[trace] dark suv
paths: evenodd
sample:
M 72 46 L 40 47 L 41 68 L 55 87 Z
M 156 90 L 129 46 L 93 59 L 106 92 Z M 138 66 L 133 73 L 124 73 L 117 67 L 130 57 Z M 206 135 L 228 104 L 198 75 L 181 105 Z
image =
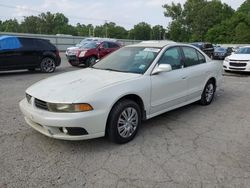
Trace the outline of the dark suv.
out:
M 59 66 L 61 62 L 61 58 L 60 58 L 58 49 L 54 45 L 49 42 L 49 40 L 33 38 L 29 38 L 10 36 L 0 36 L 0 71 L 11 70 L 27 69 L 32 71 L 38 68 L 43 72 L 50 73 L 54 72 L 57 66 Z
M 214 48 L 212 44 L 211 43 L 203 42 L 197 42 L 190 44 L 200 49 L 205 53 L 211 58 L 213 58 L 214 54 Z

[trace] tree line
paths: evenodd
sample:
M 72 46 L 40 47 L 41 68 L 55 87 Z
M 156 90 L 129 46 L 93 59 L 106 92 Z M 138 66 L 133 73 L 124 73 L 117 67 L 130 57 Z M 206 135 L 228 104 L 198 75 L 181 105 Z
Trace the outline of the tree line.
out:
M 60 13 L 56 13 L 54 14 L 50 12 L 41 13 L 41 14 L 37 16 L 30 16 L 24 17 L 23 22 L 22 20 L 20 24 L 16 19 L 11 19 L 4 21 L 0 21 L 0 31 L 5 32 L 29 33 L 36 34 L 65 34 L 77 36 L 88 36 L 101 37 L 123 39 L 148 40 L 150 39 L 155 40 L 160 40 L 164 39 L 166 31 L 162 25 L 158 25 L 151 27 L 150 24 L 143 22 L 137 24 L 130 30 L 126 30 L 124 27 L 116 25 L 117 24 L 113 22 L 109 22 L 102 24 L 104 25 L 99 25 L 95 26 L 91 24 L 83 24 L 79 23 L 75 26 L 69 24 L 69 20 L 64 14 Z
M 187 0 L 183 6 L 179 3 L 175 4 L 175 3 L 162 5 L 165 10 L 164 14 L 166 17 L 170 17 L 172 20 L 167 29 L 168 30 L 167 34 L 169 38 L 175 41 L 185 42 L 200 41 L 207 41 L 215 43 L 250 43 L 250 0 L 246 0 L 236 11 L 226 4 L 224 4 L 219 0 L 214 0 L 210 1 L 206 0 Z
M 137 23 L 132 29 L 128 30 L 121 26 L 120 26 L 113 22 L 105 22 L 104 24 L 95 26 L 91 24 L 83 24 L 79 23 L 74 26 L 69 24 L 69 20 L 63 13 L 56 13 L 54 14 L 50 12 L 42 13 L 37 16 L 26 16 L 20 23 L 15 19 L 11 19 L 3 21 L 0 20 L 0 31 L 7 32 L 42 34 L 66 34 L 78 36 L 86 36 L 105 37 L 121 39 L 150 40 L 157 40 L 168 39 L 180 42 L 207 41 L 215 43 L 250 43 L 250 0 L 246 0 L 237 10 L 232 9 L 229 5 L 223 3 L 219 0 L 187 0 L 183 5 L 176 3 L 166 4 L 162 6 L 164 10 L 164 15 L 172 20 L 169 25 L 164 27 L 160 25 L 152 26 L 145 22 Z

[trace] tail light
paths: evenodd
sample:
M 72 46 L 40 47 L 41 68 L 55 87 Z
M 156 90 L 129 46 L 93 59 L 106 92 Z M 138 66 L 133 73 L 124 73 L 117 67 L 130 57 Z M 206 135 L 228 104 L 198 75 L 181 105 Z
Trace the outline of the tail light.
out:
M 59 50 L 57 48 L 56 53 L 56 55 L 59 56 L 60 54 Z

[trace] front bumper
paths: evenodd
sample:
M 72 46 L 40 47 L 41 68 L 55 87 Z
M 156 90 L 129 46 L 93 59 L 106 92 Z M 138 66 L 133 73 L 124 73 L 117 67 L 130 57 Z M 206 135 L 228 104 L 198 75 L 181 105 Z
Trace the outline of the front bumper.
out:
M 232 65 L 231 63 L 227 61 L 223 61 L 223 69 L 227 71 L 231 71 L 244 72 L 250 72 L 250 64 L 249 62 L 245 62 L 238 65 L 236 64 L 238 63 L 236 63 Z
M 19 104 L 21 110 L 25 117 L 25 121 L 33 128 L 39 132 L 49 137 L 66 140 L 82 140 L 95 138 L 105 136 L 106 118 L 106 114 L 102 111 L 94 111 L 79 113 L 56 113 L 43 110 L 36 108 L 33 103 L 29 104 L 25 98 Z M 86 130 L 87 134 L 81 135 L 69 135 L 60 130 L 64 127 L 77 127 L 82 128 Z
M 74 55 L 66 55 L 67 58 L 69 62 L 74 62 L 85 63 L 85 62 L 87 58 L 88 57 L 80 57 L 80 58 Z

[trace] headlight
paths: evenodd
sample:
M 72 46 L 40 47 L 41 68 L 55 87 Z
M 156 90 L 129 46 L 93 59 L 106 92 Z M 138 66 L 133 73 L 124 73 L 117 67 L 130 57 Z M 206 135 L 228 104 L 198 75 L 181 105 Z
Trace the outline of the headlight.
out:
M 227 56 L 225 59 L 226 62 L 229 62 L 229 58 Z
M 29 104 L 31 104 L 31 100 L 32 96 L 26 93 L 26 99 Z
M 81 112 L 92 111 L 93 109 L 94 108 L 90 105 L 85 103 L 81 104 L 61 104 L 47 103 L 49 111 L 56 112 Z
M 86 53 L 86 51 L 81 51 L 79 55 L 79 57 L 84 57 Z

